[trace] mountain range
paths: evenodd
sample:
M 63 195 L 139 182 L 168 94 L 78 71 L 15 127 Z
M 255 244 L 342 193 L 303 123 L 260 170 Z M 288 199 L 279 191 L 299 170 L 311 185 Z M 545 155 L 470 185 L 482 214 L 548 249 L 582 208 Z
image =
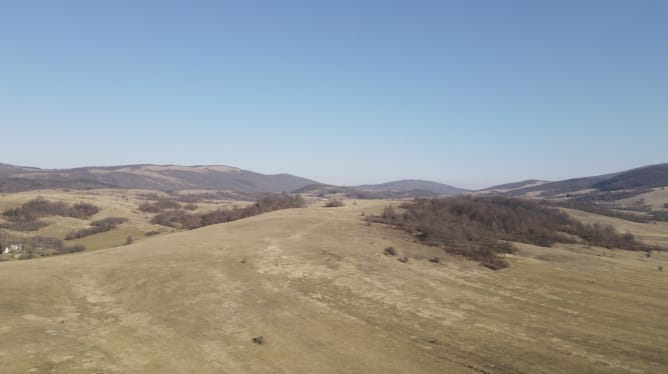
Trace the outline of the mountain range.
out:
M 648 188 L 668 186 L 668 163 L 651 165 L 615 173 L 556 181 L 546 181 L 533 179 L 500 185 L 474 191 L 425 180 L 401 180 L 384 183 L 352 186 L 334 186 L 319 183 L 313 180 L 289 174 L 263 174 L 234 167 L 219 165 L 203 165 L 189 166 L 148 164 L 62 169 L 44 169 L 11 165 L 0 163 L 0 192 L 13 192 L 51 188 L 93 189 L 98 188 L 127 188 L 169 191 L 195 189 L 224 190 L 247 193 L 288 192 L 334 193 L 339 192 L 358 197 L 405 197 L 465 194 L 469 193 L 550 198 L 566 194 L 648 189 Z

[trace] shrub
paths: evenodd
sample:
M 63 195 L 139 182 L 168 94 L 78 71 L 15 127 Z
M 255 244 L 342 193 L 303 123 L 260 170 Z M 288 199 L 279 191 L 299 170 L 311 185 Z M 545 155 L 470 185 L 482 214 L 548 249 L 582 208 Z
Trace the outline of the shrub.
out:
M 385 248 L 385 249 L 383 253 L 387 256 L 396 256 L 397 253 L 393 246 L 392 248 L 392 246 Z
M 345 205 L 343 201 L 340 199 L 330 199 L 325 203 L 324 207 L 341 207 Z

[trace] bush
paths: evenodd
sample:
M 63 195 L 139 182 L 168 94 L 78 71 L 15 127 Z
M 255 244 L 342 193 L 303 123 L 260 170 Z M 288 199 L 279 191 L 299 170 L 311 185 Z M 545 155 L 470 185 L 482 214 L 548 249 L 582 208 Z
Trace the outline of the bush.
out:
M 341 207 L 345 205 L 343 201 L 340 199 L 330 199 L 325 203 L 324 207 Z
M 391 246 L 386 248 L 385 249 L 383 253 L 385 254 L 383 255 L 390 256 L 396 256 L 397 253 L 393 246 Z

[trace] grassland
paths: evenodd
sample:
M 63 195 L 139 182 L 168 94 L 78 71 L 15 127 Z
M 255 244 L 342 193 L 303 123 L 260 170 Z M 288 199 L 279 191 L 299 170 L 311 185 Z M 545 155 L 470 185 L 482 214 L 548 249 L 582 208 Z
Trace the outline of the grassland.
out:
M 131 245 L 92 252 L 0 264 L 0 360 L 3 372 L 104 373 L 613 373 L 664 373 L 668 371 L 668 271 L 658 271 L 658 265 L 668 269 L 668 254 L 655 252 L 648 259 L 643 253 L 570 245 L 548 248 L 520 245 L 517 254 L 509 257 L 510 268 L 496 272 L 419 243 L 405 233 L 379 224 L 365 225 L 361 215 L 381 212 L 387 201 L 361 201 L 338 208 L 313 207 L 273 212 L 234 222 L 148 238 Z M 635 234 L 662 237 L 666 227 L 639 223 L 624 228 Z M 391 245 L 410 259 L 406 264 L 383 254 L 383 249 Z M 253 345 L 251 338 L 262 335 L 266 343 Z M 440 264 L 427 261 L 431 256 L 441 256 Z

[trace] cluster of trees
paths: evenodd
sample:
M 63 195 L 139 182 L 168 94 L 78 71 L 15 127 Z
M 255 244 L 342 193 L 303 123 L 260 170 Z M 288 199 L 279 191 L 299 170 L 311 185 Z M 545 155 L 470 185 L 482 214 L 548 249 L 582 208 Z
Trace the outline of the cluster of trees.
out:
M 128 221 L 128 219 L 123 217 L 110 217 L 94 221 L 90 225 L 91 227 L 71 232 L 66 235 L 65 240 L 71 240 L 85 237 L 99 233 L 109 231 L 113 229 L 120 224 Z
M 27 222 L 34 221 L 47 216 L 61 216 L 85 219 L 99 212 L 100 208 L 92 204 L 83 202 L 77 203 L 73 205 L 69 205 L 62 202 L 52 202 L 40 197 L 38 197 L 25 203 L 17 208 L 6 210 L 3 214 L 9 221 L 18 222 Z
M 391 206 L 386 207 L 382 216 L 367 218 L 375 221 L 397 226 L 417 236 L 420 240 L 433 245 L 442 245 L 447 252 L 464 256 L 477 261 L 492 269 L 498 269 L 509 266 L 499 254 L 514 252 L 514 248 L 508 242 L 520 242 L 543 246 L 549 246 L 558 242 L 575 242 L 577 237 L 588 244 L 612 248 L 619 248 L 633 250 L 645 250 L 658 249 L 639 242 L 629 233 L 619 235 L 612 226 L 582 224 L 557 209 L 531 201 L 499 197 L 454 197 L 448 198 L 417 199 L 402 205 L 400 211 Z
M 305 207 L 306 204 L 301 195 L 291 195 L 285 194 L 274 194 L 266 195 L 254 204 L 243 208 L 236 207 L 232 209 L 219 209 L 211 212 L 198 214 L 188 213 L 181 210 L 174 210 L 166 211 L 156 215 L 151 222 L 169 227 L 187 229 L 192 229 L 209 225 L 233 221 L 253 216 L 267 212 L 283 209 Z

